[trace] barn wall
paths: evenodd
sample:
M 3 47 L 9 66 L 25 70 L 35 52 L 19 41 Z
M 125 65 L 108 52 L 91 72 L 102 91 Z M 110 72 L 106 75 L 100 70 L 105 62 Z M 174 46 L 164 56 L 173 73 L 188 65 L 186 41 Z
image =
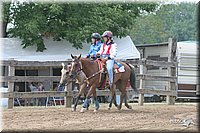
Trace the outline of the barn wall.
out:
M 168 46 L 166 45 L 162 46 L 164 45 L 161 45 L 159 46 L 145 47 L 144 53 L 145 51 L 144 55 L 144 59 L 145 58 L 149 57 L 147 56 L 160 55 L 160 57 L 168 57 Z
M 142 56 L 140 57 L 153 60 L 157 60 L 161 61 L 165 60 L 166 62 L 168 55 L 168 46 L 166 45 L 158 45 L 160 46 L 155 46 L 141 47 L 137 47 Z M 168 82 L 166 81 L 159 81 L 145 80 L 144 82 L 145 86 L 143 87 L 157 89 L 166 90 L 167 87 L 168 89 Z M 157 76 L 167 76 L 168 74 L 167 69 L 162 67 L 154 67 L 148 66 L 146 72 L 146 74 Z
M 193 44 L 191 44 L 190 48 L 186 47 L 187 46 L 182 45 L 177 48 L 179 48 L 178 59 L 178 70 L 177 68 L 178 74 L 178 83 L 181 84 L 183 83 L 188 84 L 198 84 L 198 61 L 197 50 L 197 46 Z M 185 49 L 187 48 L 188 50 Z M 183 49 L 184 47 L 184 51 Z
M 178 90 L 196 90 L 197 92 L 198 76 L 198 59 L 199 61 L 198 52 L 198 44 L 195 42 L 191 42 L 187 41 L 189 42 L 177 42 L 177 59 L 178 63 L 177 72 L 178 86 Z M 138 48 L 142 58 L 144 58 L 148 59 L 149 55 L 151 58 L 155 58 L 152 60 L 159 60 L 158 55 L 162 61 L 162 59 L 167 59 L 161 57 L 168 57 L 168 49 L 167 45 L 151 45 L 153 46 L 147 45 L 149 46 L 140 46 L 136 48 Z M 168 82 L 162 81 L 150 81 L 146 80 L 145 82 L 145 86 L 148 87 L 148 86 L 153 88 L 165 90 L 168 86 Z M 166 68 L 158 67 L 160 68 L 154 68 L 154 70 L 152 70 L 153 67 L 148 67 L 151 68 L 147 70 L 147 74 L 156 75 L 167 75 L 167 73 L 168 73 Z M 185 92 L 178 92 L 179 96 L 193 96 L 195 95 L 194 91 L 193 93 Z

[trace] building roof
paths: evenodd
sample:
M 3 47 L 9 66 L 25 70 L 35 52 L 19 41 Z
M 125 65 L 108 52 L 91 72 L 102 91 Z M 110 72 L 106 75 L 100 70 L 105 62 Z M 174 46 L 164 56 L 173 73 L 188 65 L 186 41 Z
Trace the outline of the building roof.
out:
M 67 59 L 71 59 L 71 54 L 76 55 L 83 54 L 81 55 L 86 55 L 86 54 L 89 50 L 90 44 L 83 44 L 83 49 L 77 49 L 72 47 L 72 44 L 65 40 L 58 41 L 54 41 L 51 39 L 44 39 L 44 42 L 47 49 L 42 52 L 36 52 L 36 47 L 34 46 L 28 47 L 24 49 L 23 49 L 21 44 L 21 40 L 17 38 L 0 38 L 1 44 L 0 42 L 1 51 L 2 49 L 0 60 L 8 60 L 12 59 L 20 61 L 64 61 Z M 115 38 L 114 40 L 117 44 L 118 49 L 117 54 L 117 59 L 131 59 L 140 58 L 140 54 L 129 36 L 122 38 Z
M 163 46 L 168 45 L 168 42 L 164 42 L 162 43 L 147 44 L 137 44 L 136 47 L 146 47 L 159 46 Z M 181 41 L 176 43 L 179 45 L 182 44 L 198 44 L 198 42 L 196 41 Z
M 136 47 L 148 47 L 157 46 L 168 45 L 168 42 L 163 42 L 165 43 L 161 43 L 147 44 L 137 44 Z

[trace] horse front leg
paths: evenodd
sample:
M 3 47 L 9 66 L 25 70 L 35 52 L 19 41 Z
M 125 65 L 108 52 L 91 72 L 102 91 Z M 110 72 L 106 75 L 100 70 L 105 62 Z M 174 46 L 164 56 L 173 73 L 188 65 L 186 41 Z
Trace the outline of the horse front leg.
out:
M 96 87 L 93 92 L 94 101 L 95 107 L 94 112 L 97 112 L 99 108 L 100 107 L 99 102 L 97 98 L 96 91 Z
M 77 96 L 76 96 L 74 105 L 72 105 L 72 111 L 76 111 L 76 109 L 78 102 L 80 98 L 84 91 L 85 93 L 86 89 L 86 85 L 88 84 L 85 83 L 80 86 L 80 90 Z
M 96 86 L 92 85 L 94 86 L 91 86 L 86 96 L 86 98 L 82 107 L 81 112 L 84 113 L 86 111 L 89 104 L 90 95 L 95 91 L 96 91 L 95 88 L 96 90 Z

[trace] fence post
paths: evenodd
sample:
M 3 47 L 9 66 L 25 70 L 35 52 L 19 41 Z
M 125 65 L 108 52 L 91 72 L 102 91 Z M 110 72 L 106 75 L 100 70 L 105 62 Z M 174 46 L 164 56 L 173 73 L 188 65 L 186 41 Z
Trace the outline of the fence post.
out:
M 13 66 L 9 66 L 8 69 L 8 73 L 9 71 L 8 76 L 14 76 L 15 74 L 15 67 Z M 13 93 L 14 91 L 14 82 L 9 81 L 8 84 L 8 91 Z M 12 109 L 14 105 L 14 98 L 9 98 L 8 101 L 8 109 Z
M 65 107 L 71 107 L 72 101 L 72 83 L 71 83 L 67 86 L 65 86 L 65 92 L 67 92 L 67 96 L 66 94 L 64 101 L 65 101 Z
M 140 93 L 139 95 L 139 99 L 138 100 L 139 106 L 143 106 L 144 100 L 144 93 Z M 143 65 L 145 58 L 142 59 L 142 64 L 140 64 L 139 68 L 139 72 L 140 74 L 144 74 L 144 63 Z M 143 80 L 141 77 L 139 80 L 139 89 L 143 89 Z
M 176 52 L 177 44 L 176 39 L 169 38 L 168 43 L 168 50 L 169 54 L 168 55 L 168 62 L 176 62 Z M 176 97 L 172 96 L 167 95 L 166 98 L 166 103 L 169 105 L 174 105 L 175 103 L 175 98 Z M 177 90 L 177 80 L 174 82 L 169 81 L 169 83 L 168 90 L 171 91 Z M 175 67 L 171 66 L 173 67 L 168 67 L 168 76 L 174 76 L 175 78 L 176 74 L 176 67 Z

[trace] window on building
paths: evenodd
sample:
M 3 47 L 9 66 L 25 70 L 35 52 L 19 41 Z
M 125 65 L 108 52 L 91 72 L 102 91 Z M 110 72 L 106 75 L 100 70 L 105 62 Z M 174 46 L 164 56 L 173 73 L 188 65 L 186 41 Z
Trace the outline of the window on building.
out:
M 26 70 L 26 76 L 38 76 L 38 70 Z
M 25 70 L 15 70 L 15 75 L 18 76 L 25 76 Z
M 148 60 L 161 61 L 168 61 L 168 57 L 160 57 L 160 55 L 154 55 L 152 56 L 148 56 L 147 58 Z M 147 65 L 147 70 L 158 70 L 159 68 L 159 66 L 157 66 L 149 65 L 148 67 Z M 168 69 L 166 68 L 161 68 L 164 69 Z
M 61 69 L 63 68 L 53 68 L 53 76 L 61 76 Z M 53 85 L 53 89 L 60 84 L 58 83 L 60 82 L 55 82 L 54 80 Z
M 53 68 L 53 76 L 61 76 L 61 69 L 63 68 Z
M 0 66 L 1 68 L 0 67 L 1 71 L 1 76 L 8 76 L 8 74 L 6 72 L 7 68 L 6 70 L 6 66 Z M 4 87 L 8 87 L 8 83 L 6 82 L 0 82 L 0 85 Z

